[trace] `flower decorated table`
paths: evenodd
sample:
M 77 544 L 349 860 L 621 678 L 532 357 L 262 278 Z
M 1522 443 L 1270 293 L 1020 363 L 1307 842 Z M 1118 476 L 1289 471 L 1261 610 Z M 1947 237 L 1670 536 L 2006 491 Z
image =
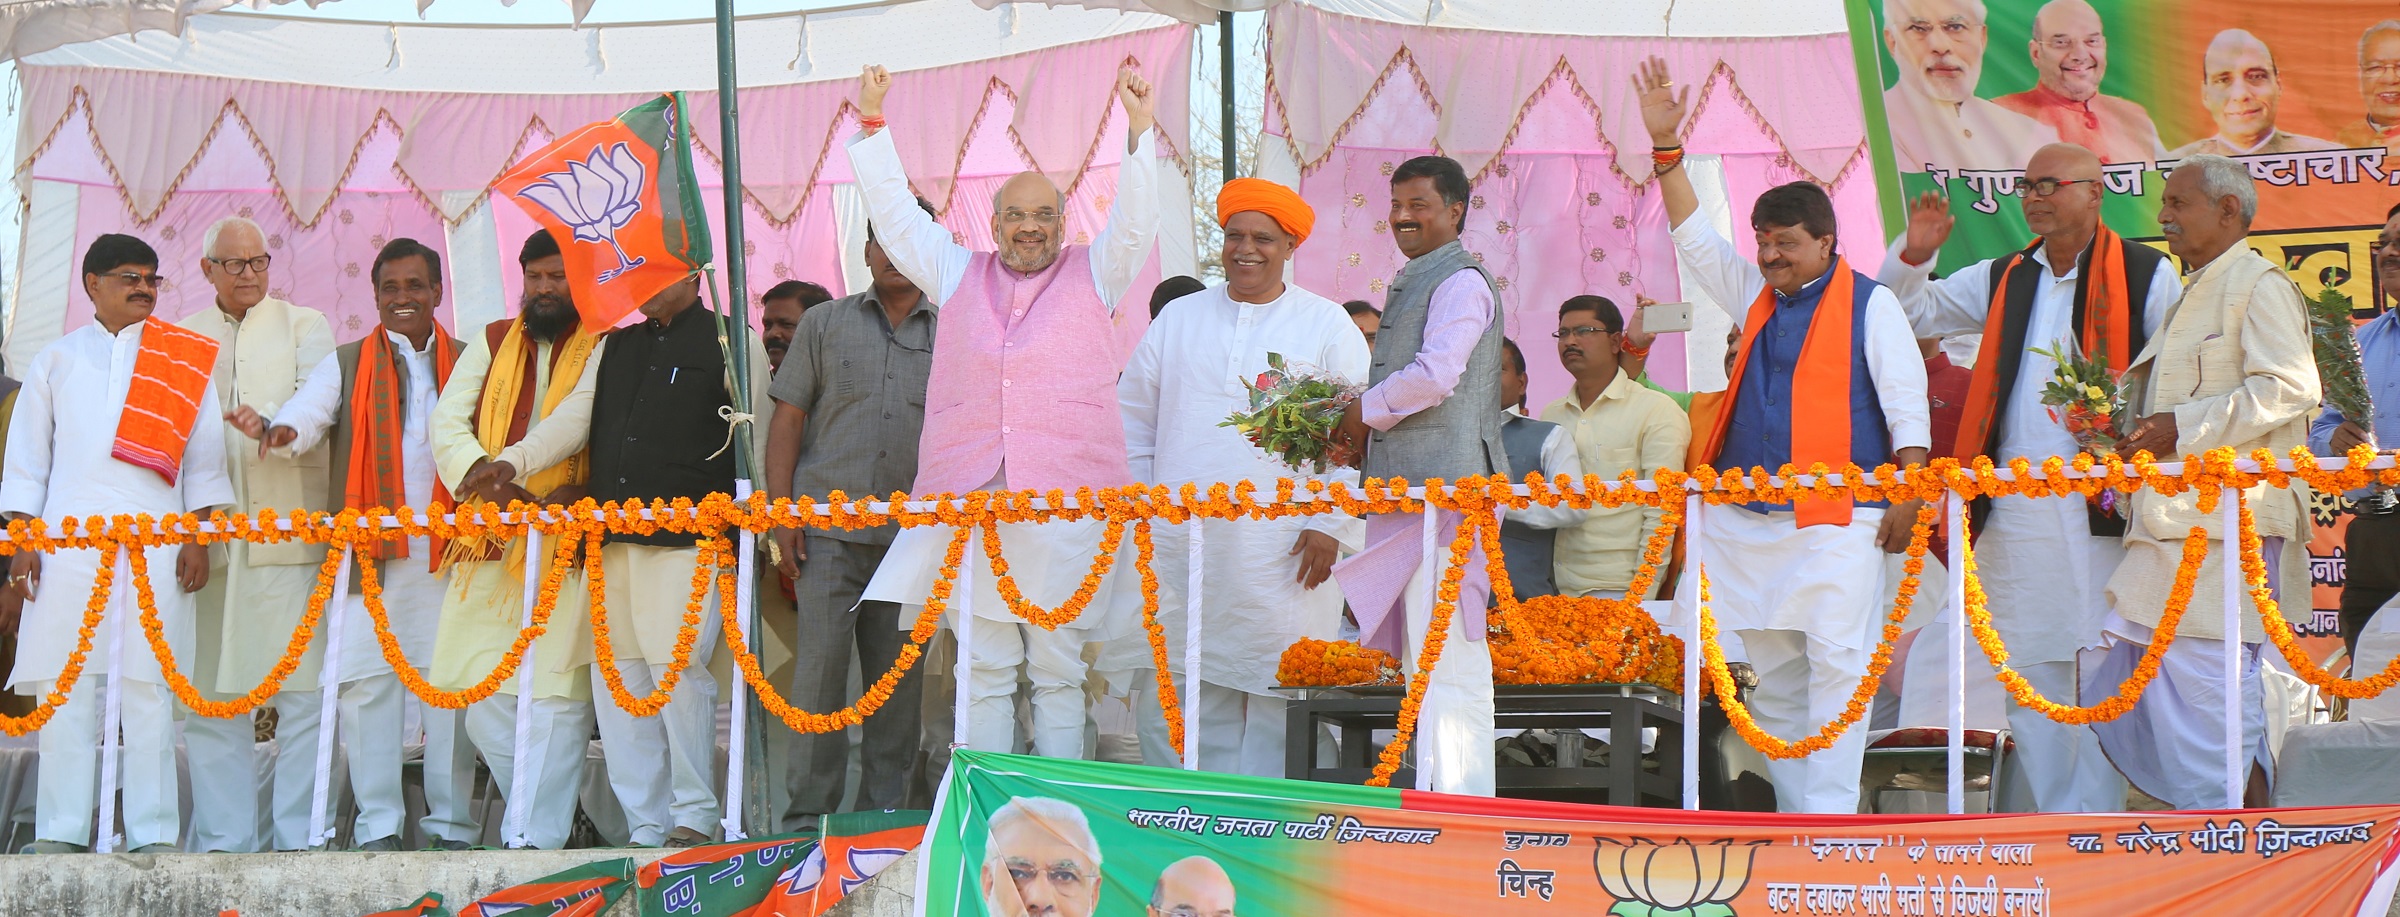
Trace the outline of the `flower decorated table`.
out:
M 1673 807 L 1681 805 L 1681 744 L 1657 739 L 1680 731 L 1684 713 L 1678 695 L 1650 684 L 1503 685 L 1495 685 L 1495 728 L 1505 730 L 1542 729 L 1558 731 L 1561 747 L 1556 766 L 1499 765 L 1496 788 L 1501 796 Z M 1294 687 L 1277 689 L 1293 699 L 1287 707 L 1287 778 L 1358 785 L 1371 774 L 1379 745 L 1373 733 L 1396 728 L 1404 693 L 1400 685 L 1370 684 L 1344 687 Z M 1586 728 L 1600 734 L 1611 751 L 1603 766 L 1586 766 L 1581 748 Z M 1333 739 L 1332 761 L 1322 760 L 1317 739 L 1321 727 L 1330 729 Z M 1413 768 L 1403 768 L 1393 781 L 1395 786 L 1414 786 Z M 1653 729 L 1654 753 L 1642 753 L 1645 729 Z

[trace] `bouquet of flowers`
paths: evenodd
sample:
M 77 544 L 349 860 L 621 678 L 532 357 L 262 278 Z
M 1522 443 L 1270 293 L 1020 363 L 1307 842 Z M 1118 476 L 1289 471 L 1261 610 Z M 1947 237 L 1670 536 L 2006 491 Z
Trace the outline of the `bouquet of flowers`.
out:
M 1219 425 L 1235 427 L 1255 445 L 1295 471 L 1308 464 L 1320 475 L 1333 466 L 1352 464 L 1358 459 L 1355 450 L 1334 439 L 1344 409 L 1363 390 L 1336 375 L 1302 370 L 1291 365 L 1278 353 L 1269 353 L 1269 370 L 1241 383 L 1249 394 L 1249 410 L 1236 412 Z
M 2373 410 L 2355 337 L 2352 298 L 2327 285 L 2309 304 L 2313 354 L 2322 384 L 2324 402 L 2347 418 L 2358 421 L 2362 427 L 2371 426 Z
M 2030 352 L 2051 358 L 2055 363 L 2052 375 L 2043 389 L 2042 400 L 2052 418 L 2060 422 L 2084 450 L 2096 455 L 2112 451 L 2124 435 L 2118 419 L 2125 406 L 2116 375 L 2104 364 L 2087 358 L 2073 347 L 2055 347 L 2047 349 L 2034 348 Z

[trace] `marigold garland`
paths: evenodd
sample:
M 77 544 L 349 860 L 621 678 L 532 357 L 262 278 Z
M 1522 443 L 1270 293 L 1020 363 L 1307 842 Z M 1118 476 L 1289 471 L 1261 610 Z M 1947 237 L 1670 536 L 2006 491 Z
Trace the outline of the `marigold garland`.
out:
M 1902 579 L 1878 644 L 1867 669 L 1843 714 L 1800 741 L 1788 742 L 1770 734 L 1757 725 L 1746 705 L 1739 699 L 1718 638 L 1718 629 L 1710 608 L 1711 588 L 1704 569 L 1699 573 L 1699 611 L 1704 675 L 1734 729 L 1754 748 L 1771 758 L 1788 760 L 1803 757 L 1828 748 L 1865 715 L 1891 659 L 1916 594 L 1937 509 L 1931 502 L 1921 505 L 1912 530 Z
M 2208 539 L 2204 529 L 2194 526 L 2186 536 L 2179 565 L 2158 627 L 2135 668 L 2110 697 L 2088 706 L 2061 704 L 2050 700 L 2007 663 L 2009 655 L 2001 636 L 1993 627 L 1987 596 L 1980 581 L 1971 541 L 1959 547 L 1966 599 L 1966 618 L 1980 647 L 1998 671 L 1998 679 L 2018 705 L 2038 711 L 2055 722 L 2073 726 L 2114 721 L 2133 708 L 2157 675 L 2192 599 L 2199 567 L 2205 560 Z
M 1486 522 L 1486 509 L 1465 515 L 1450 546 L 1448 563 L 1443 567 L 1429 623 L 1409 685 L 1398 712 L 1395 737 L 1383 750 L 1366 786 L 1388 787 L 1414 734 L 1432 672 L 1439 662 L 1461 594 L 1461 586 L 1478 529 Z M 1429 481 L 1429 490 L 1437 485 Z
M 2355 679 L 2342 678 L 2318 665 L 2297 642 L 2297 638 L 2281 614 L 2278 602 L 2268 584 L 2262 540 L 2257 531 L 2255 518 L 2246 496 L 2241 496 L 2239 506 L 2239 548 L 2243 575 L 2266 632 L 2298 677 L 2332 695 L 2352 700 L 2374 697 L 2400 683 L 2400 656 L 2394 659 L 2381 671 L 2367 677 Z
M 634 717 L 654 716 L 668 703 L 695 651 L 697 638 L 706 605 L 710 571 L 720 566 L 722 555 L 728 548 L 722 535 L 699 540 L 690 597 L 678 629 L 667 672 L 659 677 L 651 694 L 638 698 L 632 696 L 617 665 L 617 657 L 607 621 L 602 537 L 586 532 L 585 568 L 590 593 L 590 620 L 594 641 L 595 663 L 615 704 Z
M 1184 753 L 1187 724 L 1173 679 L 1164 631 L 1159 621 L 1158 579 L 1153 566 L 1154 552 L 1151 520 L 1144 519 L 1135 523 L 1134 532 L 1143 603 L 1143 623 L 1151 650 L 1159 701 L 1168 730 L 1171 747 L 1180 758 Z M 1187 614 L 1193 613 L 1187 601 Z
M 117 556 L 122 549 L 114 544 L 100 548 L 99 569 L 78 630 L 76 643 L 59 675 L 52 683 L 52 689 L 34 710 L 23 716 L 0 716 L 0 731 L 13 737 L 26 735 L 44 727 L 71 695 L 76 682 L 80 680 L 90 650 L 110 599 Z
M 531 619 L 520 631 L 494 670 L 473 685 L 458 691 L 445 691 L 429 683 L 406 658 L 390 626 L 388 610 L 383 602 L 379 578 L 379 564 L 371 562 L 358 564 L 363 604 L 369 616 L 384 657 L 404 686 L 428 705 L 449 710 L 462 709 L 489 698 L 515 677 L 530 646 L 546 632 L 548 621 L 554 611 L 580 534 L 559 537 L 539 589 Z
M 153 540 L 137 535 L 127 557 L 139 608 L 139 623 L 157 658 L 163 678 L 176 696 L 192 711 L 208 718 L 226 718 L 247 715 L 279 694 L 284 682 L 296 671 L 315 636 L 315 630 L 332 595 L 334 580 L 352 539 L 346 535 L 334 535 L 325 561 L 321 563 L 315 588 L 307 602 L 304 613 L 285 650 L 263 681 L 245 694 L 228 701 L 214 701 L 203 696 L 176 664 L 148 576 L 146 549 Z

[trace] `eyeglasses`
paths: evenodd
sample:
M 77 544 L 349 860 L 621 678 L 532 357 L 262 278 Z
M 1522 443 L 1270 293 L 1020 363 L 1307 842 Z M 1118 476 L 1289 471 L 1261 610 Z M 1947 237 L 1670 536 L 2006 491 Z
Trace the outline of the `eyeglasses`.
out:
M 1593 326 L 1578 326 L 1571 328 L 1564 328 L 1553 332 L 1552 337 L 1560 340 L 1589 337 L 1597 335 L 1612 334 L 1617 333 L 1604 328 Z
M 2387 79 L 2400 78 L 2400 62 L 2388 61 L 2380 61 L 2362 65 L 2360 74 L 2375 79 Z
M 1073 894 L 1083 892 L 1085 884 L 1097 876 L 1086 875 L 1087 869 L 1081 864 L 1072 860 L 1062 860 L 1045 865 L 1037 864 L 1022 858 L 1007 858 L 1006 865 L 1013 881 L 1022 886 L 1038 880 L 1046 880 L 1056 891 Z
M 272 258 L 268 254 L 246 259 L 232 259 L 206 258 L 205 260 L 216 265 L 221 269 L 234 276 L 240 276 L 250 272 L 257 272 L 262 274 L 268 270 Z
M 2019 181 L 2009 193 L 2020 198 L 2035 196 L 2046 197 L 2056 194 L 2060 190 L 2068 186 L 2082 184 L 2097 184 L 2100 180 L 2062 180 L 2045 178 L 2031 181 Z
M 1005 224 L 1021 224 L 1029 221 L 1041 225 L 1056 225 L 1061 219 L 1061 214 L 1053 210 L 1026 211 L 1017 209 L 1007 209 L 999 212 L 1000 221 Z
M 158 288 L 163 287 L 165 280 L 163 276 L 155 273 L 147 274 L 136 272 L 118 272 L 99 275 L 114 279 L 130 287 L 145 287 Z

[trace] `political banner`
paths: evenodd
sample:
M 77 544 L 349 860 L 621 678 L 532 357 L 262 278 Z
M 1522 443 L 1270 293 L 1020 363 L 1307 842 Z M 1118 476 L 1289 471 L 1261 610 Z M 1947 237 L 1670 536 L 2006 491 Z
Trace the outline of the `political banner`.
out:
M 618 900 L 631 885 L 635 867 L 631 859 L 620 858 L 581 865 L 494 892 L 460 910 L 459 917 L 597 917 Z
M 2061 140 L 2091 148 L 2104 162 L 2104 222 L 2128 239 L 2157 238 L 2157 202 L 2166 169 L 2185 156 L 2208 152 L 2241 160 L 2260 184 L 2258 232 L 2340 231 L 2330 242 L 2351 251 L 2293 267 L 2306 295 L 2333 285 L 2367 311 L 2377 302 L 2360 248 L 2338 244 L 2373 232 L 2400 194 L 2400 20 L 2389 3 L 2372 0 L 2053 0 L 2047 3 L 1985 3 L 1980 0 L 1845 0 L 1869 134 L 1879 177 L 1887 238 L 1905 227 L 1903 202 L 1932 189 L 1946 193 L 1959 226 L 1936 263 L 1940 272 L 2023 248 L 2031 239 L 2015 196 L 2032 151 Z
M 1614 917 L 1761 917 L 1765 915 L 2113 915 L 2260 914 L 2383 915 L 2392 897 L 2400 806 L 2097 815 L 1821 816 L 1631 808 L 1456 796 L 963 751 L 956 753 L 924 842 L 916 914 L 946 917 L 1077 917 L 1146 913 L 1168 917 L 1335 917 L 1398 914 L 1605 914 Z
M 646 917 L 733 915 L 747 912 L 771 893 L 781 873 L 811 855 L 817 843 L 814 833 L 793 833 L 683 849 L 639 867 L 635 876 L 639 914 Z
M 740 912 L 739 917 L 818 917 L 920 844 L 930 813 L 919 810 L 884 810 L 826 815 L 822 820 L 823 840 L 778 875 L 772 889 L 753 908 Z
M 2120 235 L 2165 250 L 2156 219 L 2166 171 L 2184 156 L 2208 152 L 2242 161 L 2258 183 L 2259 207 L 2249 245 L 2284 267 L 2310 299 L 2331 291 L 2350 300 L 2354 322 L 2374 319 L 2392 291 L 2381 289 L 2372 266 L 2374 238 L 2400 195 L 2400 9 L 2376 0 L 2055 0 L 2045 3 L 1988 3 L 1977 0 L 1845 0 L 1887 239 L 1905 232 L 1906 202 L 1929 190 L 1943 192 L 1958 223 L 1934 265 L 1942 273 L 2022 249 L 2032 241 L 2021 206 L 2027 160 L 2042 144 L 2065 141 L 2089 147 L 2103 160 L 2103 220 Z M 2310 543 L 2313 618 L 2297 627 L 2320 661 L 2340 648 L 2336 612 L 2348 562 L 2342 545 L 2350 508 L 2337 495 L 2319 495 L 2311 506 L 2316 528 Z M 1863 265 L 1881 261 L 1880 254 L 1851 253 Z

